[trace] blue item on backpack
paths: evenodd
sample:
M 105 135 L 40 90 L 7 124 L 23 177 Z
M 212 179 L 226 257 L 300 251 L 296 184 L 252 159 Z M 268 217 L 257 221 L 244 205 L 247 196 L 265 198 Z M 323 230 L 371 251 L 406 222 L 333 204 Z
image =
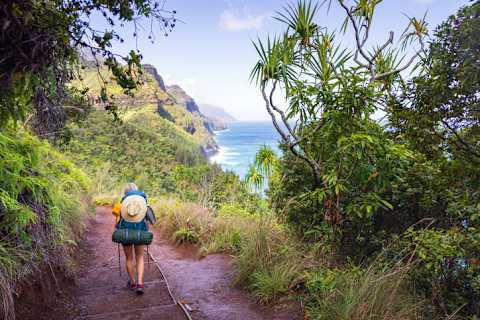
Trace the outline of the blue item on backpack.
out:
M 142 191 L 128 191 L 128 193 L 127 191 L 123 197 L 122 196 L 121 202 L 123 202 L 125 198 L 127 198 L 129 196 L 134 195 L 138 195 L 143 197 L 147 202 L 147 197 L 145 193 Z

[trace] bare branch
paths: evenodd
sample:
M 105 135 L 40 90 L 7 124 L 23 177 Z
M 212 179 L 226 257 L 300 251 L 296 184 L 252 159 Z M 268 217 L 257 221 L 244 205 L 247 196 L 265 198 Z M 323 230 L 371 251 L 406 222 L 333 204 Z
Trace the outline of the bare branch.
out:
M 376 49 L 375 49 L 373 54 L 370 54 L 365 51 L 364 47 L 368 40 L 371 26 L 371 21 L 367 19 L 359 26 L 354 16 L 355 11 L 354 7 L 350 8 L 344 3 L 344 0 L 337 0 L 346 13 L 349 21 L 353 28 L 356 42 L 356 48 L 353 60 L 360 66 L 369 70 L 371 75 L 371 81 L 375 81 L 383 79 L 394 74 L 397 74 L 409 68 L 415 61 L 420 54 L 425 51 L 424 43 L 421 35 L 418 35 L 418 40 L 421 46 L 421 50 L 417 51 L 409 60 L 406 64 L 396 69 L 386 72 L 380 74 L 376 74 L 375 66 L 375 62 L 379 55 L 393 43 L 394 35 L 393 31 L 390 31 L 388 40 L 382 45 Z M 365 59 L 366 63 L 359 60 L 359 55 Z M 366 29 L 365 30 L 362 38 L 362 28 Z
M 457 144 L 455 145 L 461 149 L 463 149 L 469 152 L 476 157 L 480 158 L 480 154 L 474 150 L 472 148 L 457 132 L 454 128 L 451 127 L 449 123 L 445 120 L 441 120 L 441 121 L 450 132 L 455 136 L 458 141 L 462 146 L 460 146 Z
M 271 107 L 270 100 L 265 91 L 265 84 L 263 84 L 261 88 L 262 95 L 265 102 L 266 109 L 270 116 L 273 124 L 276 130 L 280 135 L 292 153 L 293 155 L 306 162 L 310 168 L 314 177 L 314 187 L 319 187 L 321 182 L 320 175 L 320 171 L 317 163 L 313 160 L 302 154 L 295 149 L 296 143 L 291 141 L 289 136 L 279 127 L 278 121 Z M 271 97 L 275 89 L 275 82 L 270 94 Z
M 373 64 L 370 58 L 366 52 L 364 52 L 363 47 L 368 39 L 368 33 L 366 33 L 361 43 L 360 38 L 360 31 L 351 10 L 345 4 L 343 0 L 338 0 L 339 4 L 342 6 L 346 13 L 353 27 L 355 32 L 354 31 L 357 46 L 357 50 L 356 55 L 360 53 L 364 59 L 368 61 L 369 65 Z
M 308 132 L 310 133 L 306 135 L 292 143 L 292 146 L 295 146 L 301 143 L 306 139 L 312 136 L 319 130 L 320 130 L 324 123 L 325 122 L 320 121 L 319 122 L 311 132 Z
M 376 75 L 374 74 L 371 81 L 381 80 L 382 79 L 394 74 L 397 74 L 409 68 L 417 58 L 424 49 L 422 45 L 422 49 L 416 52 L 405 65 L 399 68 L 383 73 Z
M 288 135 L 281 129 L 279 125 L 275 115 L 270 106 L 270 101 L 265 91 L 265 85 L 262 85 L 262 86 L 261 90 L 263 98 L 264 99 L 266 108 L 272 120 L 274 126 L 276 130 L 280 135 L 285 143 L 290 144 L 290 140 Z M 271 90 L 274 91 L 275 89 L 275 85 L 274 83 L 274 88 Z
M 394 36 L 394 32 L 392 31 L 390 31 L 389 36 L 389 38 L 382 46 L 375 50 L 375 52 L 372 56 L 372 61 L 375 61 L 376 59 L 382 51 L 384 51 L 389 45 L 393 44 Z
M 61 106 L 65 109 L 68 109 L 78 113 L 84 113 L 85 111 L 84 109 L 74 106 L 63 105 Z
M 273 83 L 273 87 L 270 93 L 269 98 L 270 105 L 274 111 L 275 110 L 278 114 L 279 113 L 283 123 L 287 129 L 292 138 L 296 140 L 297 138 L 288 121 L 286 118 L 284 111 L 276 107 L 273 102 L 273 95 L 276 89 L 277 82 L 276 81 Z

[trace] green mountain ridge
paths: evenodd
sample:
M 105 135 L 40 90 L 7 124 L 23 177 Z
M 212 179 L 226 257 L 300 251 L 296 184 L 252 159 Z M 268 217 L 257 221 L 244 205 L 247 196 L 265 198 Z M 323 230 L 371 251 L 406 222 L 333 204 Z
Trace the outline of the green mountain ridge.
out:
M 170 122 L 190 135 L 191 135 L 198 145 L 200 150 L 206 157 L 213 154 L 219 149 L 213 137 L 214 135 L 213 131 L 218 129 L 218 124 L 214 121 L 202 114 L 194 100 L 179 85 L 165 86 L 163 79 L 154 66 L 147 64 L 144 67 L 142 78 L 142 85 L 133 92 L 133 96 L 124 94 L 120 87 L 115 83 L 110 73 L 104 68 L 98 69 L 94 67 L 86 67 L 82 75 L 82 81 L 76 80 L 73 85 L 83 85 L 89 89 L 88 93 L 90 101 L 96 110 L 100 110 L 104 109 L 104 104 L 96 98 L 101 94 L 102 82 L 106 84 L 107 92 L 112 98 L 113 102 L 119 109 L 121 113 L 127 113 L 135 109 L 155 105 L 156 109 L 155 111 L 162 118 Z

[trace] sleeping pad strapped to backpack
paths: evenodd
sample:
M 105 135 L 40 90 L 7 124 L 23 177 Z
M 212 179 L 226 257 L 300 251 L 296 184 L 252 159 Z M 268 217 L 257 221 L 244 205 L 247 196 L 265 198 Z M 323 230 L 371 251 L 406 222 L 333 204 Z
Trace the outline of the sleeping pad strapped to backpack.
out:
M 116 226 L 116 230 L 112 233 L 112 242 L 119 243 L 125 245 L 150 245 L 153 239 L 153 233 L 149 232 L 146 217 L 147 212 L 149 209 L 147 205 L 145 194 L 137 191 L 128 193 L 124 196 L 121 202 L 121 216 L 120 220 Z

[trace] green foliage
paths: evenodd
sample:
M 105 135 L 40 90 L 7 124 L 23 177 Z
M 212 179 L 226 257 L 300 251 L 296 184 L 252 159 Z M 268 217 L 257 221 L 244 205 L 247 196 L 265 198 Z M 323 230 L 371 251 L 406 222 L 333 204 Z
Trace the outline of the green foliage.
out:
M 215 212 L 197 204 L 170 199 L 171 200 L 160 199 L 153 204 L 154 211 L 159 215 L 159 220 L 162 227 L 168 236 L 175 239 L 177 237 L 195 234 L 196 243 L 201 247 L 201 254 L 220 252 L 232 254 L 238 253 L 244 242 L 246 235 L 250 230 L 258 221 L 260 215 L 247 213 L 240 205 L 224 205 L 218 215 Z
M 361 320 L 372 319 L 421 319 L 421 309 L 419 305 L 412 301 L 411 295 L 408 291 L 408 282 L 406 278 L 406 270 L 395 268 L 383 270 L 377 265 L 373 265 L 366 269 L 354 268 L 339 269 L 321 268 L 308 271 L 305 277 L 305 284 L 307 303 L 307 315 L 313 319 L 357 319 Z
M 478 248 L 480 244 L 480 233 L 478 228 L 457 228 L 446 229 L 423 229 L 419 230 L 409 229 L 404 236 L 404 247 L 411 249 L 412 254 L 418 261 L 418 266 L 412 270 L 411 275 L 417 285 L 417 290 L 427 298 L 432 299 L 432 304 L 437 306 L 446 314 L 479 314 L 478 303 L 480 299 L 479 273 L 480 267 L 477 257 Z
M 241 206 L 245 210 L 251 212 L 264 209 L 265 207 L 259 197 L 251 192 L 247 185 L 233 172 L 223 172 L 218 166 L 206 165 L 193 167 L 189 167 L 184 165 L 180 165 L 175 168 L 174 174 L 174 178 L 178 187 L 183 192 L 178 195 L 187 201 L 198 201 L 207 207 L 217 209 L 225 204 L 229 204 Z
M 85 175 L 46 142 L 42 142 L 23 130 L 13 131 L 5 130 L 0 132 L 0 192 L 0 269 L 2 290 L 1 299 L 8 302 L 2 305 L 2 311 L 6 314 L 11 314 L 13 310 L 12 300 L 13 286 L 16 281 L 45 265 L 69 272 L 70 260 L 69 248 L 74 242 L 76 236 L 83 226 L 83 217 L 85 209 L 80 200 L 80 196 L 89 190 L 89 181 Z
M 246 183 L 254 187 L 258 191 L 266 184 L 276 168 L 278 164 L 278 157 L 272 149 L 266 146 L 262 146 L 257 152 L 255 159 L 254 164 L 250 166 L 249 170 L 245 178 Z
M 250 165 L 249 169 L 245 177 L 245 182 L 256 190 L 261 190 L 265 183 L 265 178 L 262 174 L 261 175 L 257 169 L 254 165 Z
M 222 205 L 217 212 L 218 217 L 226 217 L 230 216 L 245 217 L 253 216 L 255 214 L 248 211 L 237 203 L 230 204 L 232 203 L 228 203 Z
M 208 242 L 203 244 L 201 250 L 202 255 L 213 253 L 225 253 L 234 254 L 238 253 L 243 243 L 244 236 L 244 232 L 239 225 L 232 225 L 232 223 L 238 223 L 240 219 L 234 218 L 221 218 L 216 221 L 214 229 L 211 232 Z
M 251 77 L 259 86 L 268 112 L 281 138 L 282 157 L 270 166 L 268 193 L 270 206 L 306 241 L 326 246 L 336 265 L 349 261 L 357 265 L 384 250 L 392 254 L 385 258 L 390 261 L 409 252 L 408 272 L 402 274 L 400 282 L 414 285 L 416 292 L 401 292 L 398 299 L 384 300 L 381 292 L 395 292 L 396 281 L 372 282 L 378 271 L 356 273 L 340 267 L 338 273 L 330 267 L 321 272 L 319 281 L 306 284 L 315 292 L 315 286 L 327 286 L 315 294 L 319 300 L 314 303 L 315 317 L 327 319 L 376 319 L 409 318 L 439 315 L 462 318 L 479 317 L 478 274 L 479 181 L 478 158 L 478 31 L 478 1 L 465 7 L 437 28 L 429 48 L 424 45 L 428 34 L 425 19 L 409 18 L 409 24 L 401 38 L 400 48 L 395 48 L 392 35 L 386 43 L 367 50 L 366 46 L 375 11 L 381 1 L 330 1 L 344 9 L 346 17 L 342 32 L 352 26 L 356 45 L 351 53 L 339 46 L 335 35 L 313 21 L 317 8 L 313 3 L 301 1 L 286 7 L 277 18 L 284 26 L 284 34 L 255 43 L 259 59 L 252 69 Z M 247 180 L 258 188 L 264 184 L 267 173 L 259 160 L 251 169 Z M 402 50 L 407 50 L 418 40 L 421 50 L 402 65 Z M 426 299 L 425 313 L 408 313 L 408 306 L 416 305 L 411 299 Z M 403 81 L 400 72 L 411 67 L 421 71 L 410 81 Z M 287 102 L 285 109 L 275 105 L 276 89 L 282 90 Z M 389 123 L 373 120 L 372 115 L 380 111 L 385 113 Z M 247 255 L 253 260 L 262 253 Z M 331 271 L 336 281 L 329 282 Z M 255 272 L 246 266 L 246 274 Z M 394 242 L 395 250 L 387 249 Z
M 476 44 L 480 41 L 477 30 L 480 26 L 480 21 L 478 17 L 480 10 L 480 4 L 476 2 L 459 10 L 457 14 L 451 16 L 436 29 L 427 56 L 422 65 L 424 71 L 420 76 L 414 77 L 406 88 L 401 88 L 395 103 L 392 107 L 390 119 L 394 128 L 400 133 L 407 138 L 410 143 L 423 152 L 430 158 L 441 157 L 445 151 L 455 157 L 464 157 L 469 161 L 473 161 L 479 165 L 480 153 L 478 145 L 480 119 L 478 112 L 480 101 L 478 94 L 480 90 L 480 67 L 478 63 L 480 56 L 480 50 Z
M 420 262 L 412 274 L 420 291 L 431 303 L 438 313 L 449 314 L 457 313 L 457 317 L 480 316 L 477 274 L 478 269 L 475 258 L 478 254 L 479 200 L 478 139 L 479 121 L 477 109 L 479 104 L 478 95 L 480 82 L 478 78 L 478 46 L 478 33 L 474 31 L 479 24 L 478 13 L 480 9 L 480 3 L 474 3 L 459 10 L 457 14 L 450 17 L 436 29 L 427 57 L 423 62 L 424 73 L 412 79 L 408 87 L 402 89 L 405 94 L 398 94 L 392 106 L 389 118 L 394 137 L 417 150 L 421 155 L 417 156 L 415 163 L 404 175 L 403 181 L 393 195 L 398 201 L 399 214 L 412 224 L 423 218 L 427 218 L 429 229 L 422 224 L 410 229 L 404 236 L 404 244 Z
M 117 20 L 122 24 L 132 23 L 136 25 L 146 18 L 150 27 L 158 20 L 160 32 L 165 33 L 172 30 L 175 25 L 175 11 L 168 11 L 154 1 L 147 0 L 125 1 L 116 0 L 84 1 L 68 1 L 12 0 L 3 2 L 0 6 L 2 31 L 3 36 L 0 45 L 3 49 L 0 58 L 2 62 L 0 73 L 0 127 L 5 126 L 11 119 L 13 124 L 18 120 L 23 120 L 28 112 L 35 111 L 36 125 L 41 126 L 40 133 L 54 133 L 50 130 L 64 124 L 65 111 L 59 106 L 66 98 L 66 84 L 76 72 L 79 60 L 79 49 L 90 54 L 97 59 L 102 56 L 102 62 L 97 62 L 97 67 L 102 63 L 110 70 L 117 84 L 128 94 L 141 83 L 139 79 L 141 55 L 132 49 L 125 57 L 112 52 L 112 43 L 124 41 L 120 33 L 114 29 Z M 90 18 L 92 14 L 103 17 L 107 27 L 100 31 L 90 25 Z M 109 99 L 107 89 L 104 85 L 99 98 L 106 103 Z M 115 106 L 109 102 L 107 109 L 115 113 Z M 155 31 L 151 27 L 149 38 L 153 41 Z M 46 103 L 51 105 L 46 112 L 43 108 Z
M 287 293 L 297 273 L 296 272 L 297 268 L 298 267 L 284 264 L 272 265 L 270 269 L 256 271 L 252 276 L 252 288 L 253 292 L 261 303 L 267 303 L 276 300 Z
M 173 173 L 177 164 L 201 165 L 206 163 L 196 142 L 186 133 L 168 121 L 155 114 L 155 106 L 147 106 L 128 112 L 120 125 L 113 123 L 105 112 L 98 111 L 91 114 L 89 121 L 82 126 L 72 125 L 73 140 L 64 148 L 75 162 L 83 167 L 93 175 L 99 176 L 97 170 L 105 170 L 102 175 L 113 179 L 102 179 L 108 185 L 101 188 L 112 190 L 116 190 L 119 184 L 129 181 L 137 181 L 148 193 L 159 194 L 177 191 Z
M 291 197 L 277 196 L 270 192 L 274 199 L 279 199 L 280 203 L 273 204 L 278 208 L 284 208 L 289 220 L 298 224 L 302 233 L 326 224 L 331 226 L 331 241 L 342 240 L 346 224 L 368 224 L 375 213 L 393 208 L 383 195 L 398 178 L 399 171 L 407 164 L 410 153 L 407 148 L 393 141 L 379 124 L 370 117 L 380 109 L 383 101 L 390 99 L 387 90 L 396 80 L 395 62 L 378 51 L 370 68 L 358 63 L 357 54 L 352 55 L 335 42 L 335 35 L 315 24 L 314 20 L 318 7 L 309 2 L 298 1 L 296 6 L 287 6 L 277 19 L 284 24 L 286 30 L 282 37 L 267 41 L 265 45 L 260 41 L 255 46 L 260 58 L 252 71 L 251 78 L 256 80 L 263 94 L 267 109 L 277 130 L 281 136 L 285 152 L 293 154 L 310 172 L 311 178 L 306 179 L 305 174 L 297 181 L 299 185 L 284 187 L 294 191 Z M 257 160 L 258 164 L 249 171 L 248 180 L 258 188 L 264 183 L 264 174 L 273 167 L 273 158 L 261 149 Z M 348 13 L 356 17 L 347 17 L 347 21 L 369 23 L 378 2 L 356 2 Z M 290 170 L 291 163 L 284 162 L 276 167 L 281 179 L 273 179 L 269 189 L 282 189 L 291 177 L 284 172 Z M 277 87 L 283 90 L 289 106 L 284 110 L 275 105 L 273 98 Z M 284 206 L 294 202 L 298 203 L 299 207 Z M 376 81 L 378 75 L 383 73 L 382 81 Z M 387 83 L 387 73 L 390 73 L 390 83 Z
M 181 227 L 181 228 L 173 233 L 172 237 L 177 244 L 188 243 L 198 243 L 199 239 L 199 235 L 193 230 L 188 229 L 184 227 Z
M 245 235 L 243 244 L 238 254 L 236 261 L 237 270 L 236 283 L 246 287 L 252 289 L 261 301 L 268 302 L 277 299 L 280 295 L 285 294 L 293 284 L 293 280 L 297 278 L 301 269 L 305 267 L 301 254 L 302 252 L 296 242 L 294 237 L 290 237 L 288 233 L 276 220 L 269 216 L 264 216 L 259 219 L 250 229 Z

